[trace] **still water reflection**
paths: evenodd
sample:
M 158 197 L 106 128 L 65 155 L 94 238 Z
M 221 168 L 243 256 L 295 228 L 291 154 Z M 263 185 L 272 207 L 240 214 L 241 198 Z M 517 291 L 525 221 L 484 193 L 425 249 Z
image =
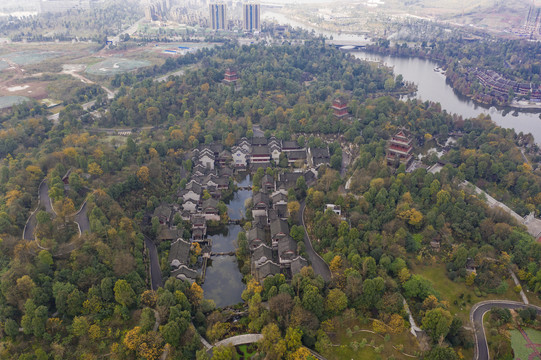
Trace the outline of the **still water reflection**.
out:
M 222 307 L 231 305 L 242 302 L 241 295 L 246 286 L 242 281 L 242 275 L 239 270 L 238 264 L 235 256 L 219 256 L 213 258 L 209 263 L 207 268 L 205 281 L 202 287 L 204 291 L 205 298 L 214 300 L 218 307 Z M 239 233 L 242 229 L 240 225 L 228 225 L 222 233 L 213 234 L 209 236 L 213 243 L 212 252 L 228 252 L 236 250 L 236 241 Z M 240 190 L 235 193 L 234 197 L 228 204 L 228 213 L 230 218 L 236 220 L 243 218 L 245 213 L 245 200 L 251 197 L 251 190 Z M 240 186 L 251 186 L 251 178 L 248 176 L 236 185 Z

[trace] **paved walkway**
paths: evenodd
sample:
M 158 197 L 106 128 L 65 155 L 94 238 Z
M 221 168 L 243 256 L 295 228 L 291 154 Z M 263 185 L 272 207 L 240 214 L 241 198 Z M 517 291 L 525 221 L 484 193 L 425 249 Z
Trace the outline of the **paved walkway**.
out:
M 516 286 L 521 286 L 520 296 L 525 304 L 529 304 L 529 302 L 527 298 L 517 277 L 514 272 L 510 269 L 509 270 L 510 274 Z
M 245 334 L 243 335 L 239 335 L 228 338 L 220 341 L 214 344 L 214 347 L 228 345 L 238 346 L 239 345 L 254 343 L 259 341 L 264 338 L 262 334 Z
M 306 227 L 304 220 L 305 201 L 303 200 L 300 205 L 300 209 L 299 214 L 302 226 L 303 226 L 305 235 L 304 236 L 304 241 L 306 249 L 306 252 L 310 260 L 313 270 L 316 275 L 321 275 L 323 279 L 327 282 L 331 280 L 332 275 L 329 266 L 313 248 L 311 241 L 307 232 Z
M 483 190 L 467 181 L 464 181 L 460 186 L 473 189 L 476 194 L 482 195 L 486 198 L 486 202 L 492 207 L 498 207 L 502 209 L 514 218 L 519 224 L 523 224 L 527 227 L 528 233 L 537 239 L 540 239 L 541 235 L 541 220 L 536 218 L 531 214 L 523 218 L 503 203 L 499 202 Z

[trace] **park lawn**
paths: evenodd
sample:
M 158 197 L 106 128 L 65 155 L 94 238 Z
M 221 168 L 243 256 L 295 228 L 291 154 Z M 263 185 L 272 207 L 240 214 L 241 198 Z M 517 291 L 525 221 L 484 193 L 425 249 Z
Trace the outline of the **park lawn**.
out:
M 248 345 L 244 344 L 244 345 L 237 346 L 237 348 L 242 355 L 242 358 L 247 359 L 249 359 L 256 354 L 256 352 L 255 350 L 251 351 L 248 350 Z
M 474 292 L 474 287 L 467 286 L 464 282 L 454 282 L 447 277 L 447 271 L 444 264 L 436 264 L 432 265 L 414 265 L 412 269 L 412 273 L 420 275 L 431 281 L 435 289 L 439 294 L 441 299 L 449 302 L 449 310 L 454 316 L 458 316 L 463 322 L 466 327 L 469 323 L 469 313 L 472 306 L 476 303 L 481 301 L 497 299 L 503 299 L 517 301 L 521 301 L 520 295 L 515 293 L 513 289 L 515 285 L 511 279 L 507 280 L 509 286 L 507 292 L 503 294 L 488 294 L 485 296 L 477 297 Z
M 516 359 L 527 360 L 532 352 L 532 349 L 526 347 L 526 341 L 522 335 L 518 330 L 510 330 L 511 338 L 511 343 L 514 353 Z M 532 342 L 535 344 L 541 344 L 541 331 L 536 330 L 527 328 L 523 328 Z M 541 345 L 537 348 L 540 349 Z
M 488 294 L 485 296 L 479 297 L 475 295 L 474 287 L 469 287 L 463 282 L 454 282 L 447 277 L 447 271 L 444 264 L 424 265 L 419 265 L 415 264 L 412 269 L 412 273 L 421 275 L 431 281 L 435 290 L 439 293 L 441 300 L 448 301 L 451 314 L 460 318 L 463 322 L 464 326 L 470 327 L 469 316 L 471 308 L 475 303 L 482 301 L 496 299 L 503 299 L 517 301 L 521 301 L 520 295 L 514 292 L 514 282 L 510 279 L 507 280 L 509 286 L 507 292 L 503 294 Z M 462 349 L 462 355 L 466 358 L 473 358 L 474 354 L 474 348 Z M 468 302 L 468 295 L 470 300 Z
M 394 335 L 390 335 L 390 340 L 386 342 L 383 336 L 371 332 L 371 322 L 367 325 L 362 324 L 359 320 L 346 322 L 350 327 L 344 326 L 340 327 L 331 337 L 333 345 L 326 349 L 323 355 L 330 360 L 348 360 L 352 359 L 359 360 L 373 360 L 388 359 L 392 357 L 395 359 L 412 359 L 392 347 L 403 346 L 403 351 L 408 354 L 414 355 L 420 350 L 416 339 L 411 335 L 407 329 L 400 334 Z M 351 330 L 351 336 L 348 336 L 347 328 Z M 362 341 L 366 343 L 364 346 L 361 345 Z M 355 326 L 359 327 L 355 331 Z

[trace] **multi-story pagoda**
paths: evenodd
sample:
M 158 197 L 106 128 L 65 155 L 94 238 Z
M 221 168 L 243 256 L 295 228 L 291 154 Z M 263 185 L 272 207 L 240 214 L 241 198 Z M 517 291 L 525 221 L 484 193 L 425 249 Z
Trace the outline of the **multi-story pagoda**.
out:
M 231 70 L 229 67 L 225 72 L 224 77 L 224 82 L 229 83 L 235 83 L 238 79 L 239 78 L 237 73 L 235 70 Z
M 404 130 L 400 130 L 399 132 L 394 135 L 388 143 L 386 154 L 387 162 L 390 166 L 391 165 L 399 163 L 407 165 L 410 163 L 413 158 L 412 153 L 413 148 L 412 143 L 412 139 L 408 136 Z
M 340 98 L 338 98 L 333 101 L 332 109 L 334 110 L 334 114 L 337 118 L 341 118 L 347 115 L 348 115 L 348 105 L 346 101 Z

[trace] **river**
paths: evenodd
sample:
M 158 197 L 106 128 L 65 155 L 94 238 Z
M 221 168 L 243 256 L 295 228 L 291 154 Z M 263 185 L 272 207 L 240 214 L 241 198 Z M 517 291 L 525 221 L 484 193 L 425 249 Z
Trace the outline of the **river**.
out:
M 402 74 L 404 80 L 415 83 L 418 89 L 416 97 L 424 101 L 439 102 L 444 110 L 450 113 L 455 113 L 465 118 L 475 117 L 483 113 L 490 115 L 491 119 L 498 125 L 505 128 L 513 128 L 517 132 L 532 133 L 537 143 L 541 143 L 541 120 L 539 116 L 540 111 L 519 111 L 515 109 L 500 109 L 479 105 L 468 98 L 458 95 L 447 82 L 444 75 L 433 70 L 439 65 L 433 61 L 417 58 L 409 58 L 378 55 L 361 51 L 356 51 L 351 54 L 360 59 L 367 60 L 380 61 L 393 68 L 395 75 Z M 362 44 L 368 40 L 364 35 L 340 34 L 326 31 L 309 26 L 289 18 L 279 13 L 268 11 L 262 18 L 269 20 L 274 20 L 280 23 L 302 28 L 328 37 L 332 37 L 336 40 L 354 40 Z
M 239 270 L 238 264 L 235 256 L 220 256 L 212 258 L 207 267 L 205 281 L 202 286 L 204 293 L 206 299 L 212 299 L 218 307 L 222 307 L 236 304 L 243 301 L 241 297 L 242 292 L 245 288 L 245 284 L 242 281 L 242 275 Z M 235 251 L 237 247 L 236 242 L 239 233 L 242 229 L 240 225 L 228 225 L 223 232 L 209 235 L 213 242 L 212 252 L 226 252 Z M 233 199 L 227 204 L 229 217 L 234 220 L 243 219 L 245 212 L 245 201 L 252 196 L 251 190 L 239 190 L 234 195 Z M 236 185 L 240 186 L 250 186 L 251 182 L 250 177 L 248 176 Z
M 494 107 L 481 106 L 470 99 L 459 95 L 453 89 L 446 81 L 445 75 L 433 70 L 439 65 L 433 61 L 416 58 L 408 58 L 387 56 L 383 56 L 365 52 L 359 51 L 351 53 L 359 59 L 380 61 L 393 68 L 395 75 L 402 74 L 405 81 L 413 82 L 417 85 L 418 89 L 416 97 L 424 101 L 427 100 L 440 103 L 442 108 L 451 113 L 455 113 L 465 118 L 475 117 L 483 113 L 489 115 L 495 123 L 504 128 L 514 128 L 516 132 L 530 133 L 531 132 L 538 143 L 541 141 L 541 120 L 539 117 L 539 112 L 534 112 L 518 111 L 514 109 L 498 109 Z

